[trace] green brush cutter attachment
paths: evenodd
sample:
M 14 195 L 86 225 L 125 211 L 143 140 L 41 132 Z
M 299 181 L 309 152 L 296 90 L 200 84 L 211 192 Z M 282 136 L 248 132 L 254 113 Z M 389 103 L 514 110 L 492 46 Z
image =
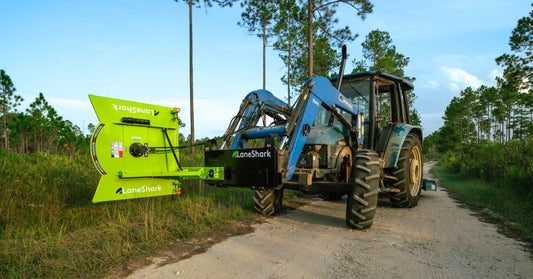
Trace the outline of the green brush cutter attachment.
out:
M 91 140 L 91 156 L 95 166 L 102 176 L 93 199 L 94 203 L 109 201 L 169 195 L 180 194 L 181 190 L 179 186 L 180 179 L 201 179 L 211 182 L 224 181 L 224 167 L 181 167 L 179 160 L 179 146 L 178 117 L 179 109 L 90 95 L 89 97 L 100 122 L 94 131 Z

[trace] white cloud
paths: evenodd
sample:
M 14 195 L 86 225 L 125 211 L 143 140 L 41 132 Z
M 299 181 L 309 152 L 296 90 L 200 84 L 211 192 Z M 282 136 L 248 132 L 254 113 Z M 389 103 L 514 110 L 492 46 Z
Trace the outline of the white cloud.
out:
M 489 80 L 493 80 L 493 81 L 497 78 L 495 77 L 500 77 L 504 74 L 503 73 L 502 71 L 497 69 L 494 69 L 490 71 L 488 75 Z
M 437 119 L 441 118 L 444 112 L 442 111 L 437 111 L 439 112 L 422 113 L 421 112 L 421 117 L 424 118 L 433 119 Z
M 453 68 L 442 66 L 441 70 L 445 75 L 448 79 L 448 85 L 451 90 L 454 94 L 459 92 L 467 87 L 471 87 L 476 89 L 484 83 L 474 75 L 469 73 L 461 68 Z
M 433 80 L 430 80 L 426 82 L 423 86 L 426 88 L 433 89 L 435 89 L 439 88 L 439 83 L 437 81 Z

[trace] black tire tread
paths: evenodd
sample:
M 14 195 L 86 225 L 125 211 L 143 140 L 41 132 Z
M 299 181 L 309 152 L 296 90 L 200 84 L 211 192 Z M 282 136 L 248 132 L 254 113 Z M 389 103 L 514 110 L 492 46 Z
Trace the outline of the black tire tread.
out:
M 274 192 L 270 190 L 261 189 L 259 190 L 255 190 L 254 197 L 253 196 L 254 202 L 254 207 L 257 212 L 261 214 L 266 216 L 270 216 L 274 214 Z
M 376 210 L 378 198 L 380 173 L 378 156 L 376 152 L 369 150 L 360 150 L 355 153 L 352 175 L 352 190 L 349 194 L 348 197 L 346 213 L 346 222 L 347 226 L 353 229 L 365 229 L 371 227 L 373 222 Z
M 283 195 L 283 189 L 278 190 L 270 189 L 255 189 L 253 198 L 254 202 L 254 209 L 259 213 L 265 216 L 272 216 L 278 214 L 281 210 Z

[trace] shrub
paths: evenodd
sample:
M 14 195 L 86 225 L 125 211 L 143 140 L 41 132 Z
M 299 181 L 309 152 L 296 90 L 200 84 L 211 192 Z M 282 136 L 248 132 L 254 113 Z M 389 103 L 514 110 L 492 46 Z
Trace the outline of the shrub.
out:
M 444 167 L 454 172 L 461 172 L 467 175 L 486 180 L 487 182 L 500 181 L 502 185 L 506 185 L 515 189 L 519 194 L 530 195 L 533 191 L 533 150 L 533 137 L 529 137 L 528 141 L 516 140 L 512 140 L 504 144 L 492 142 L 485 142 L 478 144 L 472 144 L 464 145 L 455 152 L 449 152 L 444 155 L 441 160 Z

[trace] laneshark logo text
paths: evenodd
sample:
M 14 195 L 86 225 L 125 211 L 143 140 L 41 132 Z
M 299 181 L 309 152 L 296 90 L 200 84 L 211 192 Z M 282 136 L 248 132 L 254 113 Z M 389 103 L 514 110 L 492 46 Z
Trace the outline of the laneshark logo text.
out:
M 270 150 L 262 151 L 253 150 L 249 151 L 235 151 L 232 155 L 233 158 L 271 158 L 271 154 Z
M 116 194 L 131 194 L 138 193 L 157 192 L 162 191 L 162 189 L 160 185 L 152 187 L 147 186 L 143 186 L 136 188 L 121 188 L 117 189 Z
M 122 105 L 112 104 L 114 110 L 117 111 L 127 111 L 134 114 L 140 113 L 145 114 L 152 114 L 157 115 L 154 111 L 150 109 L 132 106 L 126 105 Z

